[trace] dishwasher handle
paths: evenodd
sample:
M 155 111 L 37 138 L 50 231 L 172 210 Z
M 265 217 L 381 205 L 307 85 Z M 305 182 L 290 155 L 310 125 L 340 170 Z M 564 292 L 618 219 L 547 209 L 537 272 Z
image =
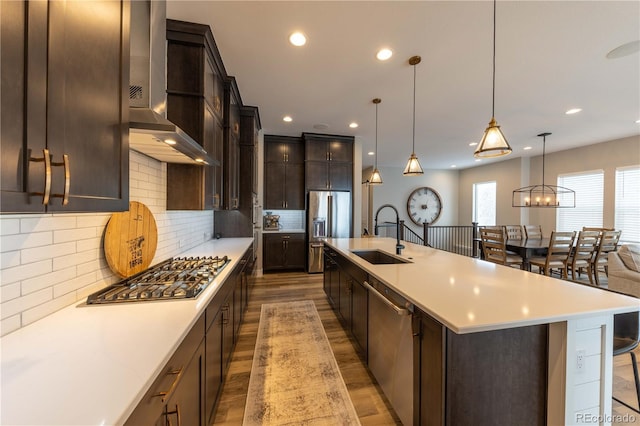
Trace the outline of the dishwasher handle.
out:
M 400 316 L 404 316 L 411 315 L 409 309 L 399 307 L 392 302 L 383 295 L 366 281 L 363 281 L 363 286 L 372 292 L 379 298 L 388 306 L 394 310 Z

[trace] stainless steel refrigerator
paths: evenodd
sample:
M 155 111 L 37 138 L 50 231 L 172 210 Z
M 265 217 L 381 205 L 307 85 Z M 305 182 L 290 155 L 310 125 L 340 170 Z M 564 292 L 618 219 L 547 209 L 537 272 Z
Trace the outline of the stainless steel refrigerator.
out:
M 326 238 L 349 238 L 351 233 L 351 219 L 352 215 L 351 204 L 351 193 L 347 191 L 309 191 L 307 227 L 308 237 L 308 272 L 311 273 L 323 272 L 324 267 L 323 256 L 323 240 Z

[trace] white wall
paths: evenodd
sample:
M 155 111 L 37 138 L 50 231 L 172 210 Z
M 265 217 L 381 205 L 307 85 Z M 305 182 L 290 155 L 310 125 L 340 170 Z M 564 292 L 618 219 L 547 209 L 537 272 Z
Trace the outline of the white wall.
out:
M 458 171 L 452 170 L 424 170 L 423 176 L 403 176 L 403 168 L 378 166 L 384 183 L 380 185 L 373 186 L 373 215 L 382 204 L 390 204 L 397 208 L 401 219 L 421 237 L 423 232 L 422 227 L 416 225 L 411 221 L 407 212 L 407 200 L 410 194 L 414 189 L 425 186 L 431 187 L 440 195 L 442 203 L 442 213 L 435 225 L 458 225 L 458 192 L 459 184 Z M 391 209 L 384 209 L 380 214 L 377 222 L 395 221 L 395 215 Z M 371 167 L 362 172 L 365 181 L 371 173 Z M 470 220 L 463 222 L 470 224 Z M 373 228 L 369 232 L 373 235 Z
M 71 304 L 84 300 L 88 295 L 120 279 L 112 273 L 105 260 L 103 248 L 104 231 L 111 213 L 85 213 L 81 214 L 50 214 L 0 215 L 0 334 L 4 335 L 29 324 Z M 158 229 L 158 247 L 152 263 L 157 263 L 211 238 L 213 230 L 213 211 L 166 211 L 166 164 L 132 151 L 130 155 L 130 200 L 145 203 L 154 215 Z

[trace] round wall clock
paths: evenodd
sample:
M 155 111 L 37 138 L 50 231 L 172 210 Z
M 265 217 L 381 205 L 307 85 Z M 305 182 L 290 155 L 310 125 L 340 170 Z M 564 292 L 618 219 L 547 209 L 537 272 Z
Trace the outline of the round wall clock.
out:
M 437 221 L 441 213 L 442 205 L 441 199 L 438 193 L 433 189 L 429 187 L 421 187 L 416 189 L 409 195 L 407 203 L 407 212 L 412 221 L 418 225 L 423 225 L 423 223 L 432 224 Z

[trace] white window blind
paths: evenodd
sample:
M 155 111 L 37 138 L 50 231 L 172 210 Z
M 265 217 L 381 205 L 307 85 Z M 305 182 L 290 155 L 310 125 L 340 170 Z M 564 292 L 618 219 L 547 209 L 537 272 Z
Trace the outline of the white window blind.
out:
M 634 166 L 616 169 L 615 188 L 615 230 L 622 230 L 621 241 L 630 242 L 640 242 L 640 166 Z
M 603 223 L 603 202 L 604 174 L 603 170 L 596 170 L 571 174 L 559 175 L 557 181 L 557 185 L 568 188 L 575 191 L 576 195 L 576 208 L 558 208 L 556 219 L 556 231 L 580 231 L 584 227 L 602 227 Z
M 475 183 L 473 185 L 473 221 L 478 223 L 481 226 L 494 226 L 496 223 L 496 181 L 489 182 Z

